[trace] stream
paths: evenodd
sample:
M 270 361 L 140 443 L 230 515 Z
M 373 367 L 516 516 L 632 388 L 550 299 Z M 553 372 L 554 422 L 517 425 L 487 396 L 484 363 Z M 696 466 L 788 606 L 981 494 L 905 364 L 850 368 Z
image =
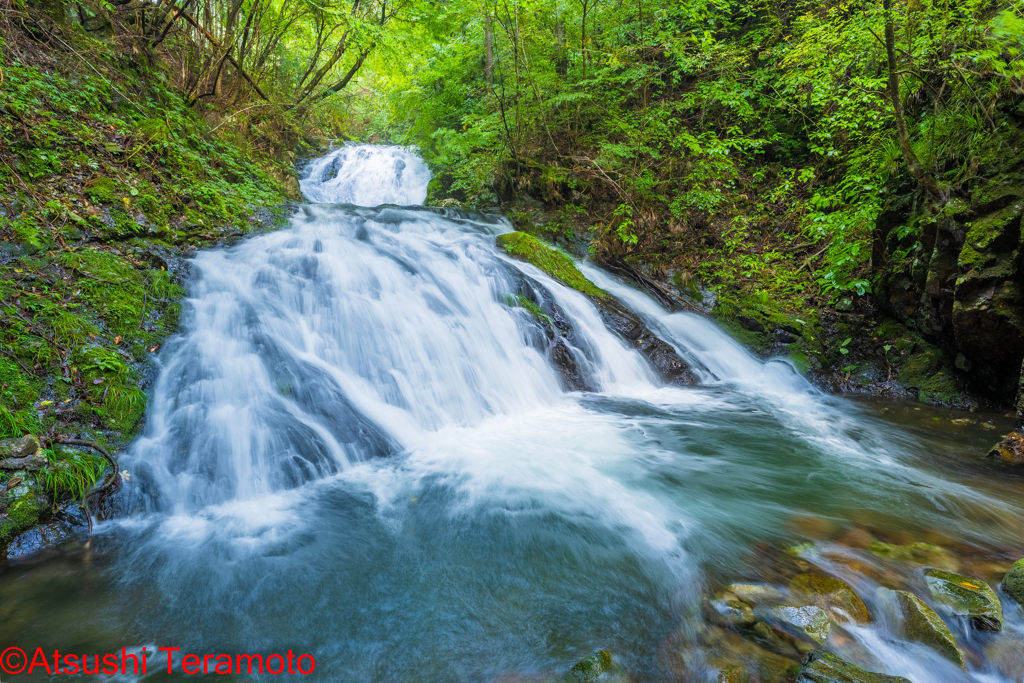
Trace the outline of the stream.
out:
M 837 631 L 827 647 L 864 668 L 931 682 L 1014 683 L 1024 678 L 1024 611 L 1004 594 L 1005 626 L 999 633 L 977 633 L 961 618 L 943 613 L 968 658 L 968 671 L 899 636 L 883 591 L 892 567 L 842 538 L 852 528 L 892 543 L 926 541 L 948 548 L 961 570 L 991 581 L 1024 553 L 1024 477 L 994 468 L 979 457 L 1012 425 L 1009 418 L 888 401 L 847 399 L 819 392 L 782 359 L 758 361 L 712 322 L 693 314 L 668 312 L 646 294 L 583 262 L 583 274 L 621 300 L 695 369 L 699 386 L 665 386 L 644 358 L 608 329 L 589 299 L 496 249 L 494 237 L 513 228 L 503 218 L 422 207 L 431 173 L 416 155 L 399 147 L 348 145 L 308 164 L 301 186 L 306 198 L 287 227 L 194 257 L 181 333 L 162 348 L 144 433 L 120 459 L 131 478 L 118 496 L 122 516 L 100 523 L 88 549 L 9 566 L 0 575 L 0 643 L 90 653 L 174 646 L 194 653 L 303 652 L 316 657 L 316 680 L 504 683 L 555 680 L 584 656 L 605 648 L 639 681 L 714 681 L 718 651 L 734 641 L 710 633 L 701 612 L 704 596 L 736 580 L 772 582 L 773 549 L 802 545 L 796 555 L 852 584 L 876 619 Z M 544 289 L 572 321 L 577 363 L 595 392 L 565 392 L 529 311 L 509 303 L 524 275 Z M 921 566 L 907 563 L 902 584 L 927 598 Z M 82 680 L 43 674 L 9 680 Z

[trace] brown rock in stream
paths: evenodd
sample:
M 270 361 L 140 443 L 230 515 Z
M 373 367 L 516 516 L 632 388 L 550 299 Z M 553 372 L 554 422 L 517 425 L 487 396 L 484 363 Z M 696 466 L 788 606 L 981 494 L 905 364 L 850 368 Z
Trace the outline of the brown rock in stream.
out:
M 1024 465 L 1024 435 L 1019 431 L 1014 431 L 1009 434 L 989 451 L 988 457 L 998 459 L 1007 464 L 1014 465 Z

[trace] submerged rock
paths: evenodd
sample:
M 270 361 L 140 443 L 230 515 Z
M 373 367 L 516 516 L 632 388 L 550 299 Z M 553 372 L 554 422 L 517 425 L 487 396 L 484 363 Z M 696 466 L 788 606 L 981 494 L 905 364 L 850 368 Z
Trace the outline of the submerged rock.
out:
M 734 595 L 740 600 L 749 605 L 753 606 L 779 604 L 788 597 L 786 592 L 776 587 L 764 584 L 744 583 L 733 583 L 728 586 L 727 591 Z
M 809 654 L 804 661 L 803 665 L 796 679 L 796 683 L 913 683 L 907 679 L 902 677 L 866 671 L 846 661 L 831 653 L 822 651 L 817 651 Z
M 925 574 L 930 592 L 935 600 L 947 606 L 956 614 L 967 617 L 972 625 L 979 630 L 1001 630 L 1003 619 L 1002 607 L 997 595 L 986 582 L 937 569 L 932 569 Z
M 827 614 L 822 608 L 815 606 L 796 607 L 792 606 L 782 606 L 769 608 L 762 607 L 755 610 L 755 617 L 799 639 L 808 640 L 822 645 L 828 639 L 831 623 Z
M 1016 601 L 1024 606 L 1024 558 L 1014 564 L 1002 580 L 1002 589 Z
M 966 670 L 966 664 L 963 653 L 958 649 L 954 636 L 938 614 L 934 610 L 912 593 L 906 591 L 899 590 L 894 591 L 903 622 L 903 635 L 907 640 L 924 644 Z
M 756 622 L 751 607 L 738 599 L 736 595 L 724 591 L 717 593 L 714 597 L 707 601 L 706 611 L 710 620 L 721 626 L 750 626 Z
M 1024 434 L 1018 431 L 1014 431 L 1009 434 L 989 451 L 988 457 L 1002 460 L 1005 463 L 1013 465 L 1024 465 Z
M 601 650 L 594 654 L 588 656 L 577 662 L 563 678 L 563 683 L 629 683 L 629 678 L 622 666 L 615 662 L 611 653 L 605 650 Z
M 950 552 L 936 545 L 923 542 L 918 542 L 905 545 L 896 545 L 878 541 L 870 544 L 867 549 L 876 556 L 898 561 L 919 563 L 950 571 L 955 571 L 959 569 L 959 562 Z
M 871 616 L 866 605 L 848 584 L 836 578 L 810 573 L 805 573 L 794 578 L 789 585 L 790 590 L 803 595 L 811 599 L 820 607 L 824 608 L 832 618 L 838 621 L 852 621 L 858 624 L 864 624 L 871 621 Z

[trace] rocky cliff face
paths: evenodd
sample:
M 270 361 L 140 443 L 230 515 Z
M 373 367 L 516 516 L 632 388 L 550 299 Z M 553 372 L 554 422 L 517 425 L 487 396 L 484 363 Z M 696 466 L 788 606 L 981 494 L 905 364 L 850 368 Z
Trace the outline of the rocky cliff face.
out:
M 991 166 L 980 170 L 973 182 L 953 190 L 951 198 L 939 207 L 929 207 L 920 212 L 891 213 L 883 216 L 878 227 L 889 269 L 884 276 L 878 303 L 886 312 L 955 358 L 956 371 L 971 393 L 987 394 L 1000 403 L 1016 402 L 1021 408 L 1019 417 L 1024 422 L 1024 403 L 1020 395 L 1021 364 L 1024 359 L 1024 273 L 1022 261 L 1024 198 L 1024 138 L 1018 130 L 1014 136 L 1004 136 Z M 918 237 L 900 240 L 901 228 L 914 220 L 925 225 Z

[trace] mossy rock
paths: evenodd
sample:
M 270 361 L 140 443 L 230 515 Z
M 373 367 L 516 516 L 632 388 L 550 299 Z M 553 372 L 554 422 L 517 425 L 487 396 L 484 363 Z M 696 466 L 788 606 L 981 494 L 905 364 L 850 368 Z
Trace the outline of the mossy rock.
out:
M 863 601 L 848 584 L 836 578 L 810 573 L 806 573 L 797 576 L 790 582 L 789 587 L 791 591 L 805 595 L 827 611 L 832 618 L 841 621 L 852 621 L 858 624 L 864 624 L 871 621 L 871 614 Z
M 577 268 L 570 257 L 544 244 L 531 235 L 521 232 L 513 232 L 498 236 L 496 244 L 510 256 L 531 263 L 563 284 L 588 296 L 603 300 L 609 298 L 608 294 L 589 281 Z
M 977 629 L 998 631 L 1002 629 L 1003 616 L 1002 607 L 998 597 L 986 582 L 939 569 L 932 569 L 925 574 L 930 592 L 935 600 L 950 608 L 956 614 L 967 617 L 972 625 Z
M 1016 562 L 1005 576 L 1002 582 L 1002 589 L 1016 601 L 1024 606 L 1024 558 Z
M 953 634 L 936 612 L 916 596 L 906 591 L 896 590 L 896 598 L 903 620 L 903 635 L 907 640 L 924 644 L 966 670 L 966 664 L 963 653 L 958 648 Z
M 804 661 L 795 683 L 913 683 L 907 679 L 902 677 L 866 671 L 846 661 L 831 653 L 823 651 L 817 651 L 809 654 Z
M 114 202 L 116 186 L 113 180 L 105 177 L 98 177 L 86 183 L 83 191 L 89 198 L 98 203 L 109 204 Z
M 629 678 L 622 666 L 615 661 L 611 653 L 605 650 L 601 650 L 594 654 L 588 656 L 577 662 L 563 678 L 563 683 L 629 683 Z

